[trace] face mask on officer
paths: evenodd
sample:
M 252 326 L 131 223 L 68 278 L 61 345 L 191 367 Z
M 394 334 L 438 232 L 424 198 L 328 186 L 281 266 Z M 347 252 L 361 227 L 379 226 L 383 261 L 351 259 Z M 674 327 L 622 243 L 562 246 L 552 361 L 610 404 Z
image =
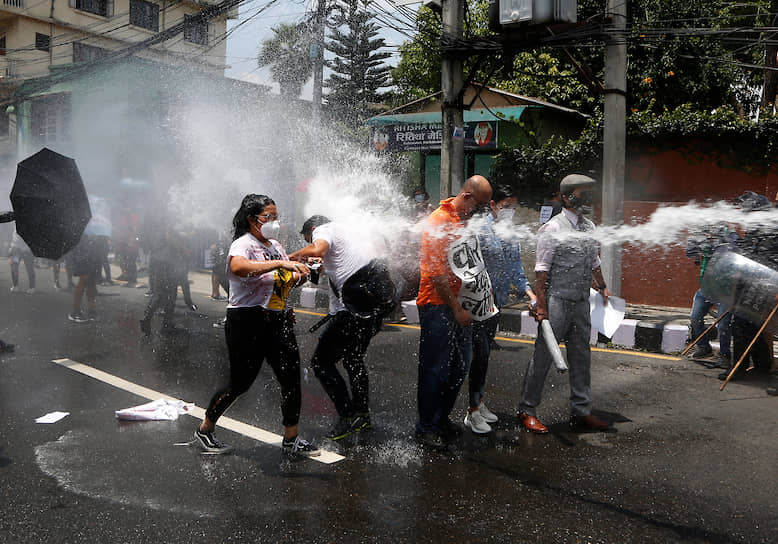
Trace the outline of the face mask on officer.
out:
M 581 192 L 577 195 L 573 193 L 566 195 L 567 200 L 570 208 L 577 210 L 582 214 L 586 215 L 592 213 L 592 200 L 593 196 L 592 191 L 586 190 Z

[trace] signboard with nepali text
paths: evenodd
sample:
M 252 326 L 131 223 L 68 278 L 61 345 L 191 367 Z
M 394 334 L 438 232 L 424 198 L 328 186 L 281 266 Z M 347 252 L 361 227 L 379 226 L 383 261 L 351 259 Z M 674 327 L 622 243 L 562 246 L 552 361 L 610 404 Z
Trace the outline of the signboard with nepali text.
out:
M 419 123 L 415 124 L 398 124 L 372 127 L 372 144 L 375 150 L 395 152 L 404 151 L 416 151 L 439 150 L 441 146 L 442 134 L 442 123 Z M 480 122 L 466 123 L 464 129 L 464 146 L 466 150 L 489 149 L 497 149 L 497 121 L 481 121 Z

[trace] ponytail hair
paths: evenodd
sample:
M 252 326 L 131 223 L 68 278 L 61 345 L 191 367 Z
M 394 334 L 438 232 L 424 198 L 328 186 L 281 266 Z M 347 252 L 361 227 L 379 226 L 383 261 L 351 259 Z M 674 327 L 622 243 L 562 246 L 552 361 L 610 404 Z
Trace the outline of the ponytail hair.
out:
M 248 194 L 243 199 L 240 207 L 233 218 L 233 225 L 234 229 L 233 240 L 237 239 L 250 231 L 249 217 L 254 217 L 261 214 L 267 205 L 275 205 L 274 201 L 266 195 Z

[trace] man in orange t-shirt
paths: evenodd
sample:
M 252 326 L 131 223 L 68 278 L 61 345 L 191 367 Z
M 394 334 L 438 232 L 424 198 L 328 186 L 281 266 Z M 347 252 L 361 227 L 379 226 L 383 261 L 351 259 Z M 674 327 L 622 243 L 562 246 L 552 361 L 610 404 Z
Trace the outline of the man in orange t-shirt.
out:
M 421 276 L 417 300 L 421 329 L 419 354 L 418 399 L 419 420 L 416 426 L 417 437 L 422 444 L 434 449 L 445 449 L 444 437 L 457 427 L 448 418 L 467 373 L 472 351 L 472 311 L 463 307 L 458 297 L 462 282 L 454 273 L 449 263 L 449 250 L 463 233 L 465 222 L 478 210 L 489 205 L 492 193 L 491 185 L 485 177 L 477 175 L 468 179 L 457 196 L 441 201 L 439 208 L 430 214 L 422 239 L 420 266 Z

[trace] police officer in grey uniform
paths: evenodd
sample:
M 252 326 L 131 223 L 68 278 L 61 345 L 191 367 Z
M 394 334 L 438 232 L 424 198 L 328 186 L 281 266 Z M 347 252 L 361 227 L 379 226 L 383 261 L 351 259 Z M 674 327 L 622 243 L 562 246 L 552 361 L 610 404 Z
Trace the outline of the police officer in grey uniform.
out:
M 606 304 L 609 293 L 601 271 L 598 244 L 594 238 L 585 234 L 594 230 L 596 226 L 583 215 L 591 211 L 592 191 L 595 181 L 590 177 L 578 174 L 572 174 L 565 177 L 559 185 L 564 209 L 542 226 L 538 233 L 536 265 L 535 269 L 537 302 L 535 317 L 538 323 L 547 318 L 558 341 L 566 343 L 570 385 L 571 426 L 595 430 L 607 430 L 610 424 L 591 414 L 590 337 L 591 326 L 590 319 L 589 290 L 593 286 L 598 290 Z M 533 356 L 525 374 L 519 412 L 520 424 L 528 430 L 540 434 L 547 433 L 548 429 L 537 419 L 536 408 L 540 403 L 545 379 L 553 360 L 539 327 Z

